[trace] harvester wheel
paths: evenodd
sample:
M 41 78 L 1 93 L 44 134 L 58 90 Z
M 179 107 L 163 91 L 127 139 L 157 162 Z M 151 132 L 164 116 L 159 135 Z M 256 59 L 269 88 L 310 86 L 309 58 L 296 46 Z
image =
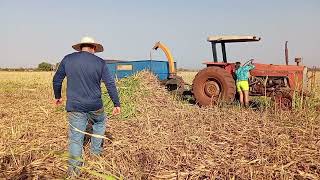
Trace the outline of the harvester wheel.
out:
M 193 83 L 192 90 L 197 103 L 201 106 L 215 105 L 216 104 L 220 101 L 227 102 L 232 102 L 234 99 L 236 92 L 235 82 L 233 76 L 224 69 L 219 67 L 208 67 L 198 72 L 196 76 L 193 81 Z
M 168 91 L 172 91 L 177 93 L 178 95 L 182 95 L 185 89 L 184 88 L 184 84 L 185 86 L 184 80 L 179 76 L 174 76 L 176 77 L 172 78 L 165 82 L 165 85 Z
M 178 82 L 179 80 L 177 91 L 179 95 L 183 95 L 183 93 L 185 90 L 184 85 L 185 87 L 185 83 L 183 79 L 181 78 L 183 77 L 177 76 Z

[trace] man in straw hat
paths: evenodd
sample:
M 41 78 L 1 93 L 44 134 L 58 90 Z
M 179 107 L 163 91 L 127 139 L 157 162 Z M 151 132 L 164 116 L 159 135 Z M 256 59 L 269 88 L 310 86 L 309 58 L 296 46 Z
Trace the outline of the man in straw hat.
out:
M 55 98 L 55 103 L 58 105 L 62 103 L 61 93 L 62 83 L 66 75 L 67 78 L 67 94 L 66 111 L 68 112 L 69 130 L 69 167 L 68 171 L 70 175 L 77 175 L 80 173 L 79 168 L 82 164 L 81 160 L 82 156 L 83 143 L 86 127 L 90 118 L 93 122 L 93 135 L 91 138 L 91 153 L 99 156 L 102 150 L 101 144 L 103 139 L 101 138 L 105 132 L 105 127 L 106 118 L 101 97 L 101 79 L 105 84 L 109 94 L 114 104 L 112 115 L 116 115 L 120 114 L 120 104 L 117 89 L 112 75 L 108 69 L 105 61 L 101 58 L 93 54 L 104 50 L 102 44 L 96 43 L 94 39 L 89 37 L 83 37 L 80 43 L 71 46 L 77 51 L 64 57 L 59 66 L 53 78 L 53 86 Z

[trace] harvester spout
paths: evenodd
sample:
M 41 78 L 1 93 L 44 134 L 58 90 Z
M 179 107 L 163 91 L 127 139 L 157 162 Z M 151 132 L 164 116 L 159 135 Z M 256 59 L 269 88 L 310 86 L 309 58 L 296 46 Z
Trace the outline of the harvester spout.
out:
M 163 44 L 160 41 L 156 43 L 152 49 L 155 50 L 157 50 L 159 48 L 164 52 L 166 56 L 169 63 L 169 71 L 170 75 L 175 75 L 176 73 L 175 67 L 174 64 L 174 60 L 172 55 L 168 47 Z

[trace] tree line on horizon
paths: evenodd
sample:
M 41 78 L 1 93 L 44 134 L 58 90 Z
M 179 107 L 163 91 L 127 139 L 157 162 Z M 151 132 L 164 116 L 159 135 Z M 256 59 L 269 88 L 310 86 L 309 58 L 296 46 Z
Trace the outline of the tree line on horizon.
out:
M 16 68 L 1 68 L 0 66 L 0 71 L 55 71 L 56 69 L 59 65 L 59 63 L 53 64 L 46 62 L 40 62 L 36 68 L 26 68 L 22 67 Z M 177 70 L 180 71 L 188 72 L 189 71 L 191 72 L 198 71 L 198 69 L 179 68 L 178 68 Z M 308 70 L 311 71 L 320 71 L 320 67 L 311 67 L 313 68 L 308 67 Z
M 41 62 L 41 64 L 40 62 L 36 68 L 26 68 L 22 67 L 16 68 L 1 68 L 0 66 L 0 70 L 3 71 L 55 71 L 59 64 L 60 63 L 53 64 L 46 62 Z

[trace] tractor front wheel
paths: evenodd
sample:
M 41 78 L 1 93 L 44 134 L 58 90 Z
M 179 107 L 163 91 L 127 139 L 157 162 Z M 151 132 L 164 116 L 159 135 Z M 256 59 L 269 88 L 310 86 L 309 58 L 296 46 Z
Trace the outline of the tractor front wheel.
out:
M 234 99 L 236 91 L 235 82 L 232 75 L 225 70 L 225 69 L 218 67 L 208 67 L 204 69 L 198 72 L 198 73 L 194 79 L 193 82 L 192 90 L 197 103 L 201 106 L 215 105 L 216 104 L 220 101 L 227 102 L 232 102 Z
M 285 92 L 278 91 L 280 92 L 275 92 L 272 97 L 272 99 L 275 103 L 279 109 L 287 111 L 287 110 L 291 110 L 292 108 L 292 97 L 289 92 L 283 91 Z

